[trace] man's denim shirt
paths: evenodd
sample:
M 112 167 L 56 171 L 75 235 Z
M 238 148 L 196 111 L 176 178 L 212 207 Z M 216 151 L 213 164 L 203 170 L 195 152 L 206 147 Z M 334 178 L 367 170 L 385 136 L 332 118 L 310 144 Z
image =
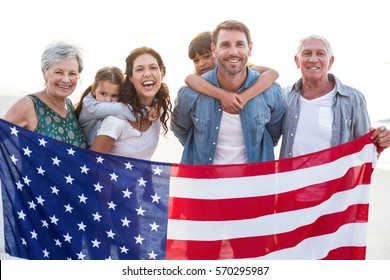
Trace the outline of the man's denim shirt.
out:
M 333 120 L 331 141 L 330 145 L 331 147 L 345 143 L 361 136 L 369 132 L 370 125 L 370 121 L 364 96 L 361 92 L 351 87 L 342 84 L 340 80 L 332 74 L 328 74 L 329 80 L 335 81 L 336 93 L 332 108 L 333 112 Z M 300 111 L 300 91 L 302 80 L 301 78 L 293 87 L 284 89 L 287 107 L 283 128 L 283 139 L 280 154 L 280 158 L 292 157 L 293 148 L 295 135 L 299 119 Z M 310 145 L 310 135 L 307 135 L 307 144 Z
M 218 138 L 222 115 L 221 102 L 204 94 L 199 93 L 184 85 L 179 91 L 176 99 L 171 121 L 171 129 L 184 147 L 181 163 L 192 164 L 213 164 Z M 240 116 L 245 144 L 247 160 L 249 162 L 260 162 L 274 159 L 274 148 L 281 136 L 283 119 L 286 109 L 280 84 L 274 83 L 270 88 L 246 103 L 244 107 L 240 112 Z M 247 67 L 248 75 L 243 85 L 238 92 L 240 93 L 253 85 L 258 78 L 260 74 Z M 217 67 L 202 76 L 214 85 L 220 87 L 217 80 Z

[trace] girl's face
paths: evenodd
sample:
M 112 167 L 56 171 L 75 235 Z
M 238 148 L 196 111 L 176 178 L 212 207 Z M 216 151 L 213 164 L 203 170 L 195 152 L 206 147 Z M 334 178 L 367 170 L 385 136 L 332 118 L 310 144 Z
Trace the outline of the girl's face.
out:
M 155 57 L 149 54 L 142 54 L 135 59 L 133 65 L 133 70 L 132 77 L 130 77 L 130 81 L 133 83 L 142 104 L 146 106 L 151 106 L 154 99 L 161 86 L 161 83 L 163 76 L 157 60 Z
M 77 85 L 79 78 L 79 74 L 78 70 L 79 66 L 76 59 L 66 59 L 53 63 L 50 67 L 47 72 L 43 73 L 46 84 L 46 88 L 50 94 L 60 98 L 65 98 L 71 95 L 74 91 Z
M 115 84 L 109 81 L 101 81 L 94 85 L 92 87 L 92 93 L 97 101 L 102 102 L 118 102 L 120 90 L 120 85 Z

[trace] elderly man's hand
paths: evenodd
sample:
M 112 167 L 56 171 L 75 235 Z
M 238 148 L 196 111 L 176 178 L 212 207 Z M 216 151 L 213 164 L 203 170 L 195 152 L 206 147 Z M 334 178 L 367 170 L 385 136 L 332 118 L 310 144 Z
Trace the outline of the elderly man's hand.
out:
M 377 128 L 370 128 L 370 131 L 373 132 L 371 136 L 371 140 L 372 138 L 380 147 L 384 148 L 388 148 L 390 145 L 390 130 L 388 130 L 385 126 L 381 126 Z

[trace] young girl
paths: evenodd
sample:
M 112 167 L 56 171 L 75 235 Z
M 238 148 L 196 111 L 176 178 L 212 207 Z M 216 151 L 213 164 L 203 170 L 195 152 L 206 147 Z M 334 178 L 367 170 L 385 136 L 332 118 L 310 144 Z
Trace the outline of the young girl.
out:
M 83 130 L 85 136 L 87 140 L 88 145 L 91 146 L 96 136 L 96 134 L 104 118 L 111 116 L 115 116 L 121 119 L 132 121 L 136 120 L 132 107 L 117 101 L 119 101 L 121 87 L 124 80 L 124 74 L 118 67 L 112 66 L 100 68 L 95 76 L 93 84 L 87 88 L 81 97 L 80 101 L 75 108 L 75 113 Z M 152 121 L 158 118 L 157 110 L 153 109 L 148 115 L 151 121 Z M 149 107 L 144 107 L 141 114 L 145 115 L 148 114 Z
M 90 150 L 141 159 L 150 160 L 158 144 L 161 127 L 166 135 L 168 129 L 167 121 L 172 107 L 170 100 L 168 86 L 161 81 L 165 75 L 165 66 L 159 54 L 153 49 L 146 47 L 141 47 L 133 50 L 126 59 L 126 76 L 121 90 L 120 101 L 133 109 L 135 121 L 128 121 L 112 116 L 105 118 L 101 125 L 94 142 Z M 158 121 L 152 121 L 148 118 L 141 115 L 145 107 L 149 107 L 158 108 L 159 116 Z

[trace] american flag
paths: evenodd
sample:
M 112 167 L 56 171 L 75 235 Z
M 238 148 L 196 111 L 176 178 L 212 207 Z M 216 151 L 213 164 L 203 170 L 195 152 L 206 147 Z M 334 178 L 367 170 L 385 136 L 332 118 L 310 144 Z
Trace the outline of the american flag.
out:
M 234 165 L 188 165 L 147 161 L 98 153 L 72 146 L 24 129 L 0 119 L 0 173 L 3 209 L 5 249 L 8 254 L 19 258 L 45 260 L 60 259 L 89 260 L 108 259 L 156 260 L 175 259 L 365 259 L 370 184 L 372 172 L 379 152 L 367 134 L 349 143 L 301 157 L 261 163 Z

